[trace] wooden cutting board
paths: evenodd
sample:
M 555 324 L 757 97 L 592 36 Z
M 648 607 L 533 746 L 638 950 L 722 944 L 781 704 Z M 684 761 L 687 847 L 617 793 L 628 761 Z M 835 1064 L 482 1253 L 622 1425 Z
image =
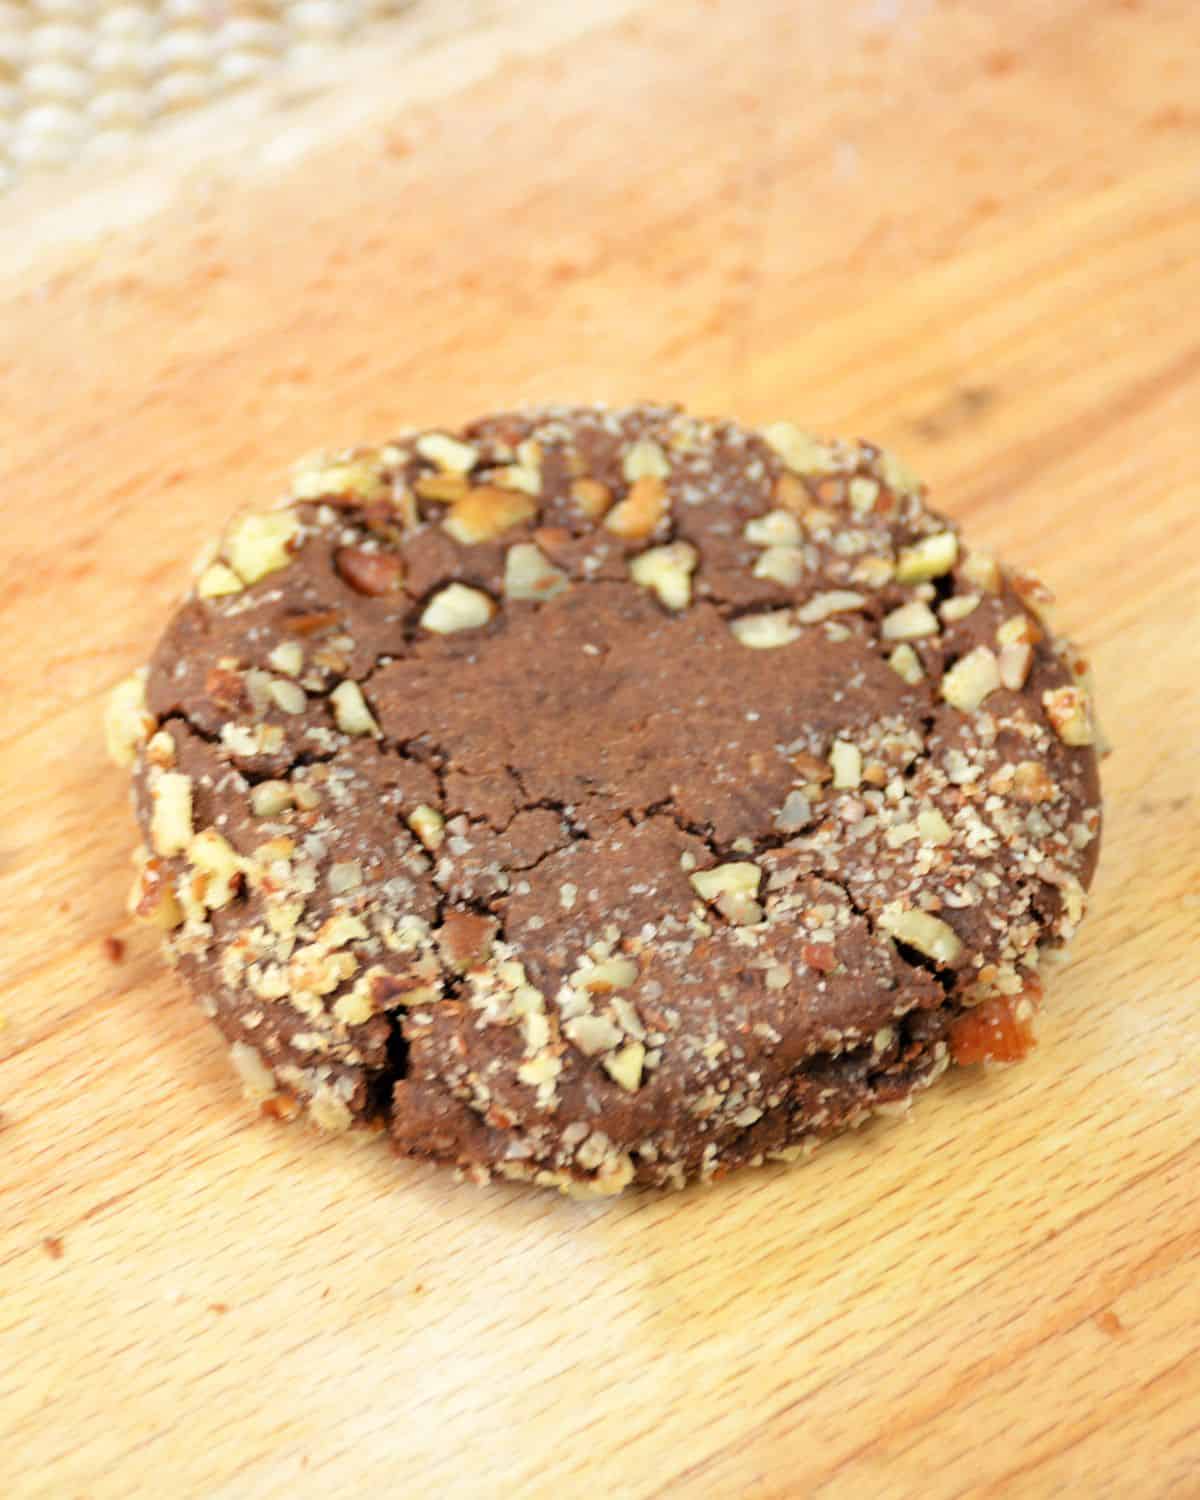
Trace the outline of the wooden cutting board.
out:
M 348 80 L 172 133 L 145 166 L 25 188 L 0 205 L 0 465 L 3 475 L 0 1145 L 0 1493 L 12 1497 L 532 1496 L 1200 1496 L 1200 995 L 1198 960 L 1200 248 L 1200 14 L 1192 1 L 664 0 L 492 4 L 482 30 L 358 57 Z M 1021 1069 L 950 1077 L 902 1124 L 876 1124 L 800 1168 L 754 1171 L 713 1189 L 581 1205 L 509 1187 L 480 1190 L 393 1159 L 378 1138 L 323 1140 L 247 1112 L 215 1036 L 122 913 L 132 832 L 123 776 L 105 765 L 97 725 L 106 688 L 145 655 L 198 547 L 236 505 L 272 496 L 286 463 L 309 448 L 551 395 L 617 399 L 651 394 L 754 421 L 788 413 L 821 431 L 872 435 L 905 453 L 975 536 L 1046 574 L 1062 597 L 1062 620 L 1092 654 L 1115 753 L 1106 766 L 1108 831 L 1092 916 L 1051 987 L 1040 1052 Z

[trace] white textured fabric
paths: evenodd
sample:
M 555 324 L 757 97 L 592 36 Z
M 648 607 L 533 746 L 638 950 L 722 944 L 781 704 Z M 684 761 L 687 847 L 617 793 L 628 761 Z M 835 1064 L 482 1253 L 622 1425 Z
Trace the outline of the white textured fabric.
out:
M 0 0 L 0 192 L 25 172 L 63 165 L 83 153 L 101 156 L 125 150 L 162 117 L 214 105 L 223 95 L 286 69 L 299 71 L 316 61 L 326 61 L 339 45 L 375 24 L 408 8 L 415 0 Z

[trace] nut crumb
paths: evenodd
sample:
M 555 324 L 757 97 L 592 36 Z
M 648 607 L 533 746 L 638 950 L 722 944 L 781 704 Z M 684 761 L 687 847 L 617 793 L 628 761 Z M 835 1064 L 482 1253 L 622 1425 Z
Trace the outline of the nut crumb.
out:
M 634 1092 L 639 1088 L 642 1078 L 646 1049 L 643 1043 L 636 1041 L 630 1041 L 618 1050 L 604 1057 L 602 1065 L 617 1084 L 627 1092 Z
M 445 821 L 440 812 L 430 806 L 422 804 L 415 808 L 406 820 L 420 841 L 429 851 L 436 851 L 442 846 L 445 836 Z
M 107 749 L 111 760 L 119 766 L 128 767 L 134 763 L 138 750 L 156 730 L 156 720 L 148 711 L 145 695 L 147 671 L 143 668 L 122 680 L 112 690 L 105 710 L 105 729 Z
M 983 552 L 973 551 L 965 557 L 962 566 L 962 572 L 969 582 L 986 592 L 994 593 L 999 592 L 1003 581 L 1000 569 L 994 558 Z
M 820 441 L 788 421 L 777 421 L 762 429 L 762 436 L 789 469 L 798 475 L 835 473 L 839 466 L 838 458 L 831 446 Z
M 804 631 L 795 621 L 792 610 L 777 610 L 759 614 L 741 616 L 730 622 L 730 629 L 741 644 L 752 649 L 773 649 L 785 646 L 799 639 Z
M 381 732 L 377 723 L 370 711 L 358 683 L 347 678 L 330 694 L 336 725 L 342 732 L 353 736 L 370 735 L 379 736 Z
M 907 684 L 916 685 L 924 679 L 924 673 L 920 660 L 912 646 L 905 643 L 896 647 L 888 658 L 888 664 Z
M 675 611 L 685 610 L 691 600 L 691 576 L 698 562 L 698 551 L 689 542 L 681 541 L 656 547 L 631 559 L 629 569 L 633 579 L 639 586 L 653 591 L 665 608 Z
M 606 514 L 612 504 L 612 493 L 604 484 L 594 479 L 586 477 L 577 479 L 572 483 L 570 493 L 582 513 L 589 519 L 596 520 Z
M 1121 1337 L 1126 1333 L 1126 1329 L 1120 1318 L 1112 1308 L 1106 1308 L 1095 1314 L 1093 1320 L 1100 1331 L 1111 1337 Z
M 192 783 L 190 776 L 177 772 L 163 771 L 158 774 L 151 787 L 152 814 L 151 819 L 151 840 L 157 853 L 164 856 L 172 856 L 183 852 L 191 841 L 193 834 Z
M 246 586 L 242 579 L 226 564 L 219 562 L 214 562 L 201 573 L 196 583 L 196 593 L 199 598 L 210 599 L 228 596 L 242 592 Z
M 897 903 L 891 903 L 883 909 L 878 918 L 878 925 L 895 939 L 908 945 L 940 965 L 952 965 L 962 952 L 962 943 L 953 929 L 944 921 L 920 909 L 905 909 Z
M 462 545 L 471 545 L 494 539 L 537 514 L 537 507 L 525 491 L 488 486 L 482 486 L 470 490 L 452 506 L 442 522 L 444 530 Z
M 797 546 L 802 540 L 802 532 L 797 516 L 787 509 L 777 509 L 747 522 L 743 534 L 750 543 L 764 547 Z
M 955 623 L 967 617 L 980 605 L 982 595 L 977 594 L 956 595 L 946 600 L 941 604 L 939 611 L 942 619 L 947 623 Z
M 897 562 L 895 576 L 898 583 L 914 584 L 941 576 L 953 568 L 958 556 L 958 544 L 956 535 L 950 531 L 944 531 L 923 538 L 909 546 L 902 549 Z
M 626 481 L 632 484 L 645 477 L 664 479 L 670 475 L 670 464 L 661 447 L 651 439 L 642 439 L 635 442 L 625 453 L 622 463 L 622 471 Z
M 913 600 L 891 611 L 882 621 L 881 632 L 885 640 L 906 641 L 936 634 L 938 630 L 938 620 L 925 602 Z
M 303 669 L 304 661 L 303 648 L 298 641 L 290 640 L 279 643 L 268 654 L 267 661 L 275 670 L 292 677 L 298 677 Z
M 796 612 L 796 619 L 802 624 L 812 624 L 821 622 L 836 614 L 856 611 L 865 605 L 866 599 L 861 593 L 845 590 L 834 590 L 817 594 L 803 604 Z
M 604 518 L 604 527 L 626 540 L 639 540 L 650 536 L 666 513 L 666 489 L 661 478 L 647 474 L 635 481 L 628 493 Z
M 292 511 L 282 511 L 248 514 L 234 525 L 227 539 L 229 562 L 234 572 L 247 584 L 252 584 L 271 573 L 287 567 L 292 559 L 292 546 L 298 537 L 301 529 L 299 520 Z
M 1047 716 L 1058 738 L 1065 744 L 1072 747 L 1084 747 L 1093 744 L 1094 734 L 1087 696 L 1083 689 L 1076 687 L 1063 687 L 1043 692 L 1042 700 Z
M 415 446 L 418 454 L 444 472 L 455 474 L 468 474 L 479 461 L 478 449 L 469 444 L 455 439 L 445 433 L 431 432 L 419 437 Z
M 357 592 L 367 597 L 382 597 L 399 590 L 403 579 L 403 565 L 399 557 L 390 552 L 374 551 L 358 546 L 339 548 L 334 557 L 335 568 L 346 583 Z
M 1033 648 L 1026 644 L 1012 644 L 1002 646 L 998 658 L 998 668 L 1001 684 L 1010 691 L 1019 691 L 1025 684 L 1033 663 Z
M 980 646 L 967 653 L 944 674 L 941 686 L 942 697 L 954 707 L 965 713 L 975 712 L 989 695 L 1002 685 L 997 659 L 989 647 Z
M 567 576 L 547 559 L 539 547 L 533 543 L 516 543 L 506 553 L 503 589 L 507 599 L 519 601 L 544 601 L 555 597 L 569 586 Z
M 835 789 L 843 790 L 856 789 L 861 783 L 863 768 L 862 754 L 856 745 L 846 741 L 839 740 L 834 742 L 830 753 L 829 760 L 832 771 L 832 784 Z
M 489 596 L 478 590 L 456 582 L 446 586 L 435 595 L 421 615 L 420 623 L 426 629 L 439 635 L 480 628 L 488 623 L 495 612 L 495 605 Z
M 793 587 L 801 581 L 806 567 L 803 549 L 792 546 L 769 546 L 761 553 L 752 570 L 752 577 L 771 580 L 785 587 Z

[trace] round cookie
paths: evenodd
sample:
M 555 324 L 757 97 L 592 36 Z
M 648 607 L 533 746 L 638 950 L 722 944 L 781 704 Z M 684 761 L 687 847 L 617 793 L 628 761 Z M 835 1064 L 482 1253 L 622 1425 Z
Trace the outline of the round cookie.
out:
M 670 1183 L 802 1153 L 820 1137 L 907 1103 L 953 1061 L 1014 1060 L 1030 1046 L 1040 960 L 1077 927 L 1097 858 L 1100 822 L 1094 727 L 1082 662 L 1046 623 L 1041 585 L 965 547 L 902 465 L 873 446 L 819 442 L 784 422 L 757 432 L 654 405 L 626 409 L 552 408 L 482 420 L 457 433 L 420 432 L 301 465 L 283 507 L 234 520 L 144 670 L 116 688 L 107 721 L 113 755 L 131 766 L 143 842 L 133 907 L 164 930 L 169 955 L 227 1038 L 248 1093 L 284 1114 L 302 1108 L 326 1130 L 382 1118 L 400 1152 L 582 1193 Z

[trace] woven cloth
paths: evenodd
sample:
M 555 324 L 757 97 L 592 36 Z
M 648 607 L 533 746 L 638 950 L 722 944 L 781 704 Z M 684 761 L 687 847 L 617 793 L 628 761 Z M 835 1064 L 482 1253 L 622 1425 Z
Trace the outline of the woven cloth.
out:
M 102 157 L 126 151 L 158 121 L 185 111 L 211 107 L 231 90 L 255 84 L 285 70 L 301 73 L 309 64 L 327 62 L 335 49 L 410 6 L 414 0 L 139 0 L 0 0 L 0 192 L 22 174 L 63 165 L 84 154 Z

